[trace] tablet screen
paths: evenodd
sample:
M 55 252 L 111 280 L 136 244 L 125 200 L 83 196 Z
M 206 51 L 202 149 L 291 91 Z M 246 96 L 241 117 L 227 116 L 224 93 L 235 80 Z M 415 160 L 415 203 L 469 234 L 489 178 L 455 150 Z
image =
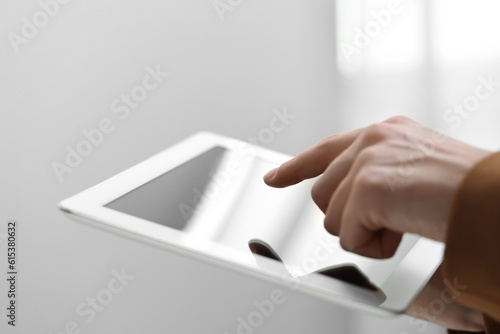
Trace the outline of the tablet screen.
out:
M 197 193 L 203 194 L 217 170 L 227 149 L 217 146 L 184 163 L 105 205 L 106 207 L 144 219 L 176 229 L 184 229 L 194 211 L 193 199 Z

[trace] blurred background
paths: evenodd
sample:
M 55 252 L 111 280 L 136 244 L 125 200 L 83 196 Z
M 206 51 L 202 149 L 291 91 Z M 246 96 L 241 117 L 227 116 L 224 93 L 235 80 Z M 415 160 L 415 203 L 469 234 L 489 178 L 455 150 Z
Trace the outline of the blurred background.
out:
M 7 220 L 19 220 L 19 325 L 15 328 L 6 325 L 5 316 L 0 326 L 1 333 L 63 333 L 75 321 L 82 333 L 149 332 L 186 333 L 237 333 L 238 319 L 253 311 L 253 301 L 269 297 L 272 285 L 71 222 L 57 210 L 56 203 L 121 171 L 200 130 L 213 131 L 293 155 L 330 134 L 381 121 L 393 115 L 404 115 L 472 144 L 497 151 L 500 144 L 500 22 L 498 18 L 500 4 L 493 0 L 422 0 L 418 1 L 354 0 L 104 0 L 30 0 L 22 1 L 4 0 L 0 2 L 0 149 L 2 156 L 0 179 L 0 241 L 5 237 Z M 291 291 L 286 293 L 288 301 L 253 332 L 258 333 L 445 333 L 445 329 L 405 317 L 382 318 L 342 308 Z M 136 279 L 90 320 L 76 312 L 77 307 L 106 287 L 113 271 L 124 268 Z M 103 122 L 111 127 L 101 140 L 85 149 L 80 145 L 89 131 L 102 127 Z M 270 132 L 270 121 L 280 113 L 285 127 Z M 70 166 L 66 160 L 69 152 L 80 149 L 85 153 Z M 0 305 L 6 303 L 6 282 L 1 283 Z M 6 246 L 0 242 L 0 255 L 5 266 Z
M 489 149 L 498 149 L 500 133 L 496 130 L 500 115 L 498 111 L 500 101 L 498 92 L 494 92 L 487 98 L 476 103 L 474 99 L 475 89 L 482 84 L 479 77 L 499 79 L 500 45 L 498 36 L 494 34 L 499 24 L 494 18 L 500 6 L 493 1 L 483 0 L 475 2 L 443 0 L 435 1 L 401 1 L 397 12 L 386 25 L 377 31 L 370 22 L 379 22 L 375 14 L 390 7 L 390 1 L 336 1 L 337 32 L 336 38 L 338 110 L 343 123 L 351 127 L 366 122 L 377 121 L 393 114 L 407 115 L 429 126 L 442 129 L 446 134 Z M 366 43 L 357 36 L 357 29 L 373 34 Z M 365 45 L 359 52 L 350 48 L 357 39 Z

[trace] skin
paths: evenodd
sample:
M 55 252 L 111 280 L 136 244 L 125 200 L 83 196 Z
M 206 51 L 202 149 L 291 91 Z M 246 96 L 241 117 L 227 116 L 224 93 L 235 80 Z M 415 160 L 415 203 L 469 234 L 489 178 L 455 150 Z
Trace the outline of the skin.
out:
M 471 167 L 491 153 L 445 136 L 423 126 L 406 117 L 397 116 L 380 123 L 348 132 L 331 135 L 265 175 L 263 180 L 271 187 L 286 187 L 319 176 L 312 189 L 312 199 L 325 214 L 324 224 L 327 231 L 339 237 L 341 246 L 348 251 L 374 258 L 388 258 L 394 255 L 404 233 L 408 232 L 446 243 L 447 228 L 454 198 L 462 179 Z M 407 313 L 452 329 L 474 331 L 484 330 L 483 320 L 480 312 L 468 308 L 455 301 L 447 304 L 445 309 L 439 316 L 422 314 L 421 310 L 447 290 L 440 268 L 435 274 Z

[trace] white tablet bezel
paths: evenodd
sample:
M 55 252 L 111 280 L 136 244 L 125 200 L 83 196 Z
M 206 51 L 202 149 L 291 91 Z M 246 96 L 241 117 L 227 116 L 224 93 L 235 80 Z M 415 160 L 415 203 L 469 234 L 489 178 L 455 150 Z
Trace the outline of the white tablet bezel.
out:
M 216 146 L 233 150 L 237 148 L 252 147 L 258 156 L 274 162 L 278 165 L 290 158 L 289 156 L 249 144 L 245 142 L 208 132 L 201 132 L 118 174 L 94 186 L 59 203 L 59 208 L 74 219 L 116 233 L 196 258 L 250 274 L 345 306 L 385 315 L 401 313 L 407 309 L 439 265 L 441 261 L 444 248 L 443 244 L 422 237 L 399 264 L 397 268 L 380 287 L 387 296 L 382 305 L 375 301 L 370 291 L 318 274 L 308 275 L 307 279 L 293 278 L 288 274 L 281 263 L 263 257 L 256 263 L 254 254 L 243 252 L 215 242 L 191 236 L 187 233 L 117 211 L 104 206 L 121 196 Z

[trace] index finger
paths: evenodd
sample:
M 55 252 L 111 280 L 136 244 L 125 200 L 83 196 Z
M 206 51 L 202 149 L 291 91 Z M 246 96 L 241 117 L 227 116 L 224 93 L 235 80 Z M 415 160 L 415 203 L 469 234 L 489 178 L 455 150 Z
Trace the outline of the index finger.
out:
M 284 163 L 279 167 L 267 173 L 264 177 L 264 181 L 267 185 L 280 188 L 289 186 L 322 174 L 331 162 L 350 146 L 359 135 L 363 128 L 333 135 L 326 138 L 314 145 L 308 148 L 292 159 Z

